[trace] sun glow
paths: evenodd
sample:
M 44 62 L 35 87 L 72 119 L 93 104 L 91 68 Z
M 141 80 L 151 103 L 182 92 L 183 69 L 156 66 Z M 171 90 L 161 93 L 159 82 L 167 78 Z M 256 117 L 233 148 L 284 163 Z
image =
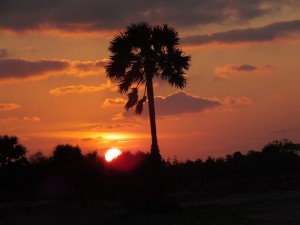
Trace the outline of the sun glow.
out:
M 119 149 L 113 148 L 111 149 L 109 149 L 105 154 L 105 160 L 108 162 L 110 162 L 114 159 L 121 155 L 122 153 Z

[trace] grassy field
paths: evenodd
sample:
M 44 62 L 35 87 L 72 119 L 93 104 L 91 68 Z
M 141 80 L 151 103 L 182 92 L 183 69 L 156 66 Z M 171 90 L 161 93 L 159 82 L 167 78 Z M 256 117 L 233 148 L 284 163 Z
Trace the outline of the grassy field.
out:
M 35 225 L 39 224 L 48 225 L 62 225 L 66 224 L 77 225 L 99 225 L 103 224 L 108 225 L 209 225 L 300 225 L 300 192 L 293 191 L 291 192 L 261 193 L 243 194 L 201 199 L 195 196 L 181 196 L 178 201 L 180 205 L 180 209 L 176 211 L 161 213 L 147 213 L 141 212 L 137 209 L 129 208 L 125 207 L 120 204 L 111 202 L 54 202 L 40 202 L 4 203 L 0 204 L 0 225 Z

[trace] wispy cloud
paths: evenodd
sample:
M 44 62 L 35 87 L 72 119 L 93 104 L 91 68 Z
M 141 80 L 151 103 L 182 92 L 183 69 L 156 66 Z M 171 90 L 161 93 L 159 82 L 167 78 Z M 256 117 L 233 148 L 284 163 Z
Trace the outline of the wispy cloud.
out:
M 213 43 L 223 43 L 227 44 L 238 43 L 261 42 L 271 41 L 282 38 L 290 38 L 288 39 L 295 38 L 297 34 L 299 37 L 300 31 L 300 20 L 295 20 L 291 21 L 287 21 L 274 23 L 264 26 L 255 28 L 241 29 L 231 30 L 223 32 L 219 32 L 208 35 L 198 35 L 187 37 L 183 39 L 183 43 L 187 45 L 203 45 Z
M 117 123 L 107 124 L 103 124 L 99 125 L 93 129 L 93 131 L 97 131 L 110 130 L 118 130 L 126 128 L 126 129 L 134 127 L 138 127 L 141 126 L 137 123 L 132 123 L 126 122 L 124 123 Z
M 250 106 L 254 104 L 251 98 L 243 96 L 237 97 L 228 96 L 223 100 L 219 100 L 222 104 L 222 105 L 218 110 L 226 112 L 233 112 L 237 111 L 242 107 L 246 106 Z
M 101 59 L 103 60 L 91 61 L 71 61 L 69 62 L 70 66 L 70 71 L 67 71 L 70 73 L 76 76 L 85 76 L 99 74 L 100 70 L 105 68 L 103 67 L 108 63 L 108 59 Z
M 261 74 L 268 73 L 274 70 L 274 66 L 269 65 L 263 66 L 257 66 L 249 64 L 228 64 L 221 66 L 217 66 L 214 70 L 215 74 L 215 78 L 218 80 L 219 79 L 228 79 L 233 76 L 237 76 L 244 75 L 249 74 L 247 75 Z
M 30 61 L 22 59 L 0 59 L 0 82 L 10 80 L 30 79 L 37 80 L 44 79 L 50 76 L 61 75 L 63 74 L 75 76 L 81 76 L 98 75 L 104 68 L 104 66 L 107 61 L 107 59 L 96 61 L 80 61 L 58 60 L 46 60 Z
M 0 103 L 0 111 L 6 111 L 13 110 L 17 109 L 21 107 L 21 105 L 13 103 Z
M 66 86 L 53 89 L 48 92 L 52 95 L 59 96 L 74 93 L 82 94 L 83 93 L 88 93 L 97 92 L 101 90 L 101 87 L 95 86 L 77 85 L 69 85 L 71 86 Z
M 25 5 L 22 0 L 2 0 L 0 4 L 1 11 L 0 16 L 0 29 L 18 32 L 22 32 L 30 30 L 42 31 L 53 28 L 68 32 L 74 32 L 83 31 L 90 32 L 94 31 L 118 29 L 128 25 L 128 21 L 148 21 L 152 23 L 166 23 L 171 24 L 177 27 L 194 27 L 200 25 L 214 23 L 238 23 L 245 22 L 258 17 L 276 13 L 287 8 L 291 9 L 296 8 L 299 4 L 299 0 L 269 0 L 251 1 L 247 0 L 231 1 L 209 0 L 188 1 L 174 0 L 154 1 L 142 0 L 133 2 L 129 0 L 117 0 L 105 1 L 83 0 L 74 1 L 72 0 L 58 1 L 42 0 L 44 1 L 27 0 Z
M 41 120 L 41 118 L 37 116 L 31 116 L 33 117 L 27 116 L 23 118 L 24 121 L 33 122 L 40 122 Z
M 105 107 L 116 106 L 120 106 L 120 105 L 124 106 L 127 101 L 128 100 L 126 100 L 122 98 L 116 98 L 114 99 L 107 99 L 103 102 L 102 106 Z
M 102 84 L 98 86 L 79 85 L 72 85 L 55 88 L 50 90 L 49 93 L 49 94 L 57 96 L 65 95 L 70 94 L 77 94 L 92 93 L 101 91 L 106 90 L 110 90 L 115 91 L 117 88 L 117 86 L 112 83 L 108 80 L 107 82 Z M 112 101 L 109 102 L 112 103 Z

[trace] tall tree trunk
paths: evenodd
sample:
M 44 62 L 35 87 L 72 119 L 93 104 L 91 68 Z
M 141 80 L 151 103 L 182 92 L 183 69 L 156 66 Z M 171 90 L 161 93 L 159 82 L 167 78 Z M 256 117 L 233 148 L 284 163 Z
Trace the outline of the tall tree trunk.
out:
M 148 78 L 146 82 L 147 90 L 148 101 L 149 109 L 150 122 L 152 141 L 151 150 L 151 154 L 153 158 L 155 161 L 159 161 L 161 160 L 161 156 L 159 150 L 157 138 L 156 125 L 155 114 L 154 99 L 154 95 L 152 78 Z

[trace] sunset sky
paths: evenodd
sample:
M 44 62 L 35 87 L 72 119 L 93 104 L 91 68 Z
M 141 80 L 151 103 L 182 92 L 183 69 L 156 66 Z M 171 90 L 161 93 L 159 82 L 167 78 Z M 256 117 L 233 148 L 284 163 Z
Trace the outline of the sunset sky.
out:
M 259 150 L 267 143 L 275 139 L 287 138 L 300 143 L 300 0 L 189 0 L 185 1 L 173 0 L 156 1 L 136 0 L 112 0 L 108 1 L 82 0 L 0 0 L 0 135 L 15 135 L 19 137 L 20 143 L 26 146 L 30 154 L 40 150 L 49 155 L 57 144 L 66 144 L 79 145 L 84 153 L 95 150 L 101 155 L 109 148 L 119 148 L 123 151 L 149 151 L 151 143 L 149 120 L 146 108 L 142 116 L 137 116 L 130 112 L 125 112 L 124 107 L 127 97 L 118 92 L 117 84 L 109 81 L 106 76 L 104 67 L 109 57 L 108 45 L 113 36 L 132 23 L 144 21 L 157 25 L 167 24 L 177 30 L 181 38 L 181 47 L 187 55 L 191 56 L 191 69 L 187 72 L 188 84 L 184 90 L 178 90 L 159 80 L 154 81 L 155 87 L 158 140 L 162 156 L 166 158 L 176 156 L 181 160 L 221 156 L 237 151 L 246 152 L 251 149 Z

